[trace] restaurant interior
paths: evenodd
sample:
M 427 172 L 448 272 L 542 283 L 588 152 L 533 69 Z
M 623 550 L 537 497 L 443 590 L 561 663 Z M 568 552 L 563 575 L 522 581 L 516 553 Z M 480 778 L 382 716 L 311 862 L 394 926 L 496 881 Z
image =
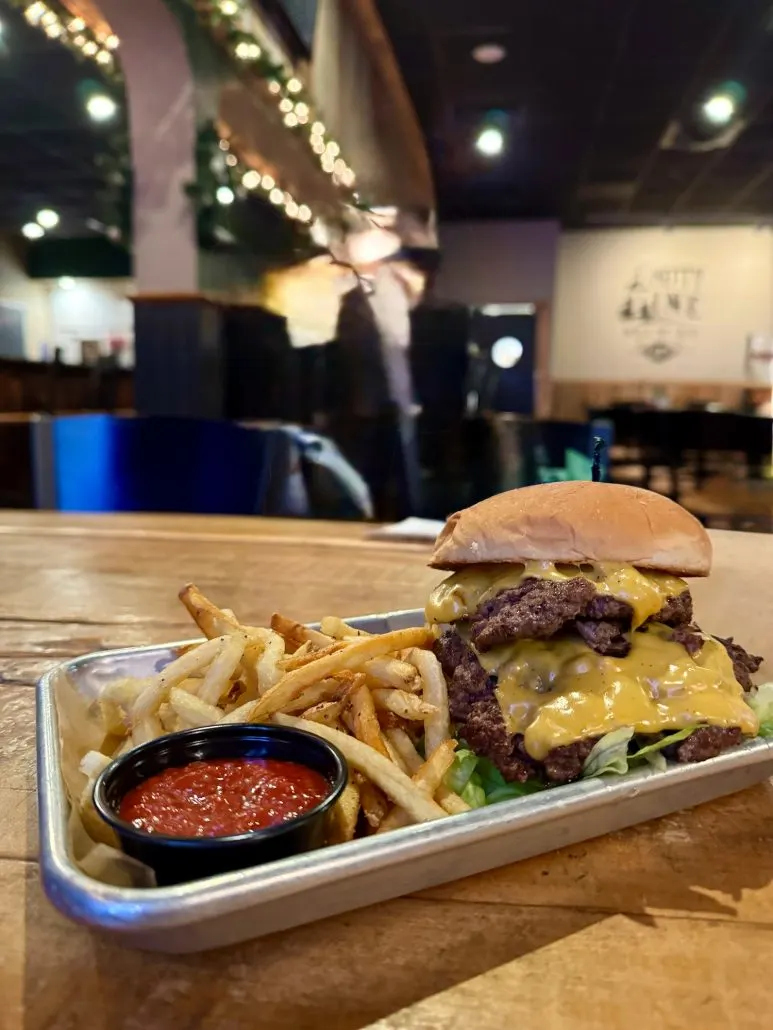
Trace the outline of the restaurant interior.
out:
M 763 971 L 773 925 L 773 121 L 773 0 L 0 0 L 0 1030 L 629 1030 L 763 1030 L 773 1024 L 773 981 Z
M 392 521 L 414 516 L 435 520 L 505 488 L 588 475 L 594 438 L 605 441 L 605 478 L 649 487 L 679 500 L 708 527 L 773 530 L 771 387 L 773 363 L 773 151 L 769 75 L 772 38 L 767 4 L 752 2 L 730 16 L 720 1 L 705 3 L 562 7 L 562 38 L 552 40 L 551 6 L 459 3 L 148 0 L 127 5 L 115 0 L 4 0 L 0 48 L 0 422 L 0 506 L 68 511 L 166 511 Z

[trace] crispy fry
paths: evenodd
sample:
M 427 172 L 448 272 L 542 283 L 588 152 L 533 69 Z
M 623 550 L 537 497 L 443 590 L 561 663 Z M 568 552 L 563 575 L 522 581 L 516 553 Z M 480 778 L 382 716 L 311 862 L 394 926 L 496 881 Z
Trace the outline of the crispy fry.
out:
M 149 679 L 147 685 L 136 699 L 130 710 L 130 717 L 133 725 L 146 716 L 155 713 L 168 695 L 170 689 L 208 665 L 213 660 L 227 638 L 218 637 L 199 645 L 173 661 L 155 676 Z
M 136 746 L 154 739 L 164 734 L 163 726 L 157 716 L 152 713 L 141 718 L 135 725 L 131 736 L 132 746 Z
M 360 808 L 360 791 L 358 785 L 350 778 L 343 792 L 333 808 L 331 823 L 331 843 L 341 843 L 352 840 L 355 834 Z
M 367 745 L 347 735 L 316 723 L 277 713 L 272 720 L 279 724 L 306 730 L 322 737 L 337 746 L 352 767 L 363 773 L 395 803 L 406 809 L 413 821 L 424 822 L 444 817 L 444 811 L 426 792 L 416 786 L 409 777 L 388 759 Z
M 425 791 L 429 796 L 433 796 L 442 784 L 443 778 L 453 763 L 454 759 L 455 744 L 454 740 L 448 740 L 436 748 L 430 758 L 425 761 L 413 775 L 412 780 L 415 785 Z M 411 822 L 411 816 L 398 806 L 382 821 L 378 832 L 385 832 L 406 825 Z
M 240 630 L 240 626 L 232 612 L 220 609 L 201 593 L 195 584 L 188 584 L 179 593 L 179 598 L 205 636 L 210 639 L 221 636 Z
M 306 651 L 302 650 L 307 646 L 303 644 L 293 655 L 285 659 L 281 663 L 282 669 L 287 672 L 303 667 L 326 656 L 337 652 L 346 647 L 348 645 L 343 641 L 334 641 L 333 643 L 319 650 Z
M 206 702 L 199 697 L 177 688 L 173 688 L 170 692 L 169 704 L 179 718 L 182 725 L 186 728 L 194 728 L 217 724 L 222 720 L 223 716 L 221 709 Z
M 306 641 L 291 655 L 282 659 L 278 662 L 278 666 L 283 672 L 288 671 L 292 668 L 301 664 L 300 659 L 314 652 L 315 649 L 311 641 Z
M 303 714 L 303 718 L 311 721 L 318 722 L 324 725 L 333 726 L 337 726 L 343 707 L 343 701 L 326 701 L 305 710 Z
M 285 655 L 285 646 L 284 641 L 280 635 L 272 631 L 265 631 L 267 635 L 264 639 L 264 646 L 257 663 L 258 690 L 260 695 L 264 694 L 279 682 L 282 677 L 282 673 L 277 664 Z
M 315 706 L 324 701 L 340 698 L 348 688 L 348 684 L 334 677 L 329 677 L 304 689 L 300 695 L 286 706 L 285 711 L 291 714 L 302 712 L 308 708 Z
M 383 730 L 388 744 L 398 753 L 409 773 L 414 775 L 422 765 L 422 759 L 409 735 L 403 729 L 397 728 Z M 448 814 L 459 814 L 470 810 L 470 806 L 458 795 L 442 783 L 436 792 L 436 799 Z
M 381 709 L 392 712 L 404 719 L 411 721 L 422 721 L 427 717 L 436 713 L 437 709 L 432 705 L 423 701 L 416 695 L 397 689 L 378 689 L 371 690 L 375 706 Z
M 226 694 L 230 688 L 231 678 L 234 674 L 242 658 L 247 640 L 246 634 L 241 633 L 222 638 L 223 643 L 218 653 L 207 671 L 206 675 L 197 693 L 198 698 L 203 702 L 211 706 L 217 704 L 222 695 Z
M 340 618 L 333 616 L 327 616 L 321 620 L 320 626 L 322 633 L 338 640 L 342 640 L 347 638 L 361 636 L 372 636 L 367 632 L 350 626 Z
M 414 665 L 395 658 L 387 657 L 379 657 L 371 660 L 365 664 L 364 669 L 368 674 L 383 685 L 412 692 L 420 691 L 422 685 L 420 677 Z
M 271 618 L 270 626 L 272 630 L 279 634 L 284 640 L 288 650 L 293 652 L 309 640 L 315 647 L 322 648 L 332 643 L 334 639 L 318 631 L 313 630 L 294 620 L 288 618 L 278 613 L 274 613 Z
M 391 757 L 383 738 L 376 714 L 373 698 L 365 682 L 365 677 L 361 676 L 360 681 L 348 690 L 343 718 L 355 736 L 364 743 L 372 747 L 387 758 Z M 363 798 L 363 809 L 366 804 Z
M 384 793 L 369 780 L 360 774 L 355 774 L 359 776 L 360 804 L 366 821 L 371 829 L 376 831 L 386 818 L 391 807 Z
M 433 706 L 437 710 L 425 717 L 425 753 L 429 758 L 435 750 L 451 738 L 447 688 L 445 678 L 437 658 L 432 652 L 414 648 L 411 659 L 419 671 L 423 682 L 423 693 L 424 701 Z
M 412 646 L 417 647 L 427 639 L 427 631 L 422 628 L 410 628 L 391 632 L 380 636 L 363 638 L 338 651 L 287 674 L 260 699 L 253 721 L 260 721 L 287 706 L 305 687 L 322 678 L 333 675 L 345 669 L 356 669 L 369 659 L 381 656 L 402 647 Z

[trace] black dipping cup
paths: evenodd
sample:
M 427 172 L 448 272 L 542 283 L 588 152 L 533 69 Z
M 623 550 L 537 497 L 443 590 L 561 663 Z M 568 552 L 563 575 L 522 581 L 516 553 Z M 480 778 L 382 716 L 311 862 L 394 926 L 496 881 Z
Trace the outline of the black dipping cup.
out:
M 234 724 L 181 731 L 158 738 L 140 746 L 114 761 L 99 775 L 94 788 L 94 801 L 98 812 L 117 834 L 124 852 L 154 869 L 159 886 L 189 881 L 265 863 L 317 848 L 325 843 L 329 813 L 346 785 L 348 773 L 346 762 L 337 748 L 315 735 L 296 729 L 257 724 Z M 196 760 L 266 758 L 296 762 L 321 773 L 330 785 L 330 794 L 309 812 L 277 825 L 232 836 L 186 838 L 146 832 L 120 818 L 118 813 L 122 799 L 132 788 L 168 768 L 186 766 Z

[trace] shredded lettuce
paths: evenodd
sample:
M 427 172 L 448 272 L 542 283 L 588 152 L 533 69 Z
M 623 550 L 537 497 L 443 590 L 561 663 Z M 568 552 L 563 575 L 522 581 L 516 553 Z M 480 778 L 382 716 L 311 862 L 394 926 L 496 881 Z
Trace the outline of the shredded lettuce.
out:
M 768 738 L 773 737 L 773 683 L 769 682 L 758 686 L 754 692 L 747 697 L 747 701 L 759 719 L 760 725 L 758 733 L 759 737 Z
M 456 752 L 454 763 L 446 775 L 445 780 L 446 785 L 457 793 L 473 808 L 478 808 L 501 801 L 523 796 L 545 789 L 545 785 L 538 780 L 531 780 L 524 783 L 507 783 L 502 774 L 490 760 L 476 755 L 469 749 L 462 747 Z
M 634 732 L 632 727 L 623 727 L 605 734 L 595 745 L 585 761 L 582 774 L 585 779 L 611 773 L 621 775 L 628 771 L 628 747 Z

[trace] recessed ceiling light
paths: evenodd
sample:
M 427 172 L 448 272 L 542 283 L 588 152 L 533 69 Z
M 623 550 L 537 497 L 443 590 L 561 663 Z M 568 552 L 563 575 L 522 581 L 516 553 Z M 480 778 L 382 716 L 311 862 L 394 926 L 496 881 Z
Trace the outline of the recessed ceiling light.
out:
M 727 125 L 732 119 L 736 112 L 737 108 L 736 102 L 733 96 L 728 93 L 718 93 L 711 96 L 703 103 L 702 108 L 703 114 L 707 121 L 713 125 L 720 126 Z
M 500 63 L 507 55 L 506 48 L 497 43 L 487 43 L 476 46 L 472 51 L 472 56 L 475 61 L 482 64 L 493 64 Z
M 504 136 L 502 132 L 499 128 L 492 126 L 488 126 L 480 131 L 475 141 L 475 148 L 482 154 L 487 157 L 494 157 L 500 155 L 504 148 Z
M 59 223 L 60 219 L 58 213 L 50 209 L 42 209 L 37 213 L 36 220 L 43 229 L 54 229 Z

